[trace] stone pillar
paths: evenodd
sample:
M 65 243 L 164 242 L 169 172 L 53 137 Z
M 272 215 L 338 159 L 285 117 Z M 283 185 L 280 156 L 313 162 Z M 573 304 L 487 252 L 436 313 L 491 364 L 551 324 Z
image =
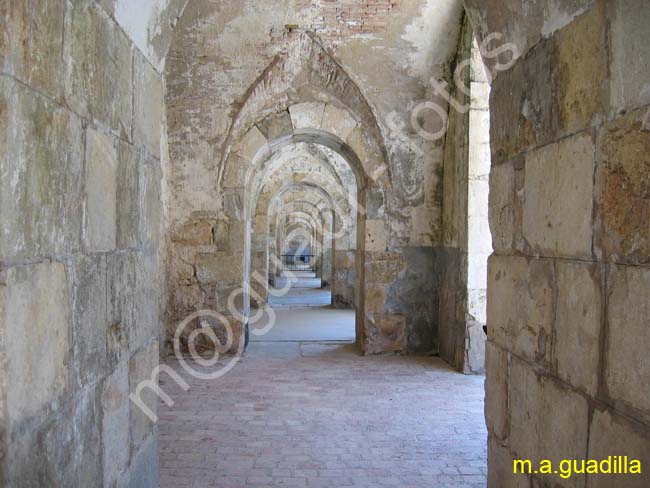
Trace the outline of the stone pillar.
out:
M 472 45 L 469 83 L 470 93 L 468 140 L 467 235 L 467 299 L 465 323 L 465 337 L 461 370 L 466 373 L 483 373 L 485 369 L 485 346 L 486 336 L 484 330 L 487 320 L 487 263 L 492 250 L 492 239 L 489 226 L 488 213 L 489 176 L 491 161 L 489 140 L 489 100 L 490 88 L 477 44 L 474 39 Z
M 324 222 L 323 228 L 322 261 L 322 269 L 321 276 L 324 288 L 332 285 L 333 272 L 334 240 L 333 237 L 333 211 L 323 211 L 322 215 Z
M 269 283 L 273 285 L 278 272 L 278 259 L 279 259 L 277 247 L 276 228 L 275 222 L 269 222 L 269 230 L 267 235 L 268 249 L 269 272 L 268 279 Z
M 332 303 L 336 308 L 343 309 L 350 309 L 355 307 L 355 292 L 357 271 L 355 263 L 356 261 L 356 255 L 354 251 L 346 250 L 340 250 L 337 248 L 334 253 L 334 261 L 335 271 L 332 281 Z
M 251 306 L 255 308 L 260 308 L 266 303 L 268 292 L 269 260 L 269 250 L 268 219 L 266 214 L 258 214 L 254 218 L 251 240 L 251 259 L 250 281 L 251 297 Z

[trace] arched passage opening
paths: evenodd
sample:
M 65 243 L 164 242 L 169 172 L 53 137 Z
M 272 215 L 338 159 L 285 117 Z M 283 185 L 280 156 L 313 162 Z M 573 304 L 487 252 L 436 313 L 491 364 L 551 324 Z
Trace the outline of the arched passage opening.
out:
M 250 276 L 250 263 L 245 262 L 251 247 L 242 247 L 240 242 L 250 242 L 251 229 L 245 223 L 252 218 L 251 197 L 258 190 L 255 176 L 280 148 L 301 143 L 311 144 L 326 152 L 338 153 L 358 187 L 356 207 L 365 209 L 365 222 L 356 228 L 357 249 L 334 257 L 340 268 L 354 267 L 360 285 L 355 289 L 354 304 L 357 314 L 357 338 L 363 352 L 373 354 L 390 352 L 435 354 L 438 350 L 437 273 L 440 204 L 437 189 L 440 184 L 441 146 L 414 140 L 402 117 L 389 117 L 380 125 L 377 116 L 387 108 L 369 104 L 367 96 L 312 31 L 289 31 L 282 41 L 282 47 L 234 106 L 227 125 L 220 126 L 219 137 L 215 142 L 206 133 L 214 158 L 209 165 L 203 164 L 204 156 L 195 157 L 198 144 L 194 142 L 189 163 L 196 172 L 179 165 L 178 180 L 183 186 L 201 176 L 198 187 L 210 181 L 214 200 L 205 201 L 203 193 L 190 203 L 188 192 L 180 192 L 176 221 L 189 227 L 194 215 L 200 220 L 209 220 L 197 211 L 187 214 L 185 207 L 209 207 L 212 255 L 196 263 L 198 248 L 174 246 L 171 254 L 173 263 L 189 263 L 197 269 L 196 276 L 188 278 L 189 286 L 183 289 L 203 297 L 201 302 L 225 311 L 224 298 L 237 288 L 249 289 L 250 277 L 244 284 L 234 276 Z M 242 294 L 238 301 L 240 317 L 248 316 L 251 298 Z M 402 95 L 421 91 L 421 84 L 410 84 Z M 170 316 L 180 315 L 184 308 L 172 306 Z M 198 281 L 206 275 L 212 279 L 204 288 Z M 217 272 L 220 266 L 230 266 L 229 272 Z M 176 144 L 184 152 L 182 134 Z M 205 264 L 213 270 L 206 272 L 197 270 Z M 180 100 L 188 93 L 176 90 Z M 196 26 L 186 24 L 188 34 Z M 341 305 L 351 302 L 342 298 Z
M 269 261 L 268 280 L 271 285 L 277 285 L 277 278 L 282 274 L 282 256 L 286 255 L 282 243 L 282 237 L 283 233 L 282 224 L 294 213 L 305 215 L 317 224 L 316 228 L 318 233 L 317 242 L 320 254 L 316 255 L 313 264 L 317 276 L 321 281 L 321 286 L 327 289 L 331 284 L 332 274 L 331 265 L 334 243 L 333 239 L 329 238 L 329 230 L 332 226 L 333 218 L 332 210 L 325 208 L 321 209 L 309 201 L 303 200 L 295 200 L 291 198 L 279 209 L 274 211 L 270 210 L 268 236 L 269 243 L 268 248 L 270 257 Z
M 295 200 L 290 196 L 270 219 L 275 221 L 274 225 L 269 230 L 269 246 L 270 264 L 268 276 L 269 283 L 277 288 L 281 288 L 286 284 L 288 277 L 284 271 L 305 271 L 305 265 L 318 281 L 319 288 L 329 289 L 331 282 L 331 257 L 333 250 L 333 241 L 329 236 L 332 219 L 331 210 L 322 211 L 308 201 L 302 200 Z M 313 222 L 314 234 L 312 238 L 312 243 L 296 247 L 295 245 L 290 246 L 286 245 L 286 236 L 290 235 L 291 231 L 287 229 L 291 222 L 298 219 L 303 220 L 308 219 Z M 327 302 L 331 305 L 331 295 Z M 271 243 L 274 247 L 271 253 Z
M 252 234 L 252 254 L 257 257 L 257 264 L 252 262 L 252 274 L 256 272 L 260 278 L 251 281 L 251 286 L 265 302 L 267 282 L 274 282 L 281 274 L 284 263 L 280 257 L 284 254 L 286 259 L 292 259 L 283 252 L 277 238 L 281 229 L 278 220 L 291 212 L 300 211 L 312 214 L 314 219 L 319 222 L 323 253 L 314 260 L 314 270 L 322 280 L 325 287 L 331 287 L 334 305 L 338 308 L 354 308 L 355 255 L 357 238 L 356 231 L 357 219 L 356 210 L 357 192 L 356 179 L 346 162 L 336 153 L 313 144 L 300 143 L 286 146 L 275 155 L 265 169 L 264 180 L 255 203 Z M 351 256 L 345 269 L 342 265 L 335 273 L 332 269 L 337 256 Z M 267 252 L 272 245 L 276 253 Z
M 259 226 L 256 230 L 252 225 L 246 225 L 244 264 L 244 276 L 249 281 L 244 283 L 243 317 L 251 317 L 250 304 L 259 305 L 261 294 L 255 291 L 255 297 L 245 296 L 257 287 L 267 287 L 269 274 L 269 231 L 264 239 L 255 239 L 256 231 L 270 230 L 269 208 L 275 210 L 287 196 L 297 196 L 302 200 L 310 201 L 314 207 L 320 207 L 319 217 L 311 223 L 312 234 L 318 237 L 318 229 L 324 238 L 331 243 L 331 267 L 333 302 L 338 309 L 351 308 L 356 309 L 356 337 L 359 344 L 363 345 L 363 328 L 358 319 L 364 312 L 358 305 L 363 299 L 363 267 L 365 253 L 363 245 L 358 245 L 365 227 L 365 204 L 361 200 L 365 194 L 369 179 L 365 173 L 355 152 L 342 140 L 332 133 L 313 129 L 296 130 L 292 137 L 280 138 L 268 143 L 269 151 L 257 149 L 250 168 L 244 179 L 251 198 L 246 198 L 243 213 L 244 217 Z M 248 253 L 263 255 L 261 276 L 264 280 L 256 285 L 251 282 L 253 264 Z M 295 158 L 305 151 L 314 151 L 315 147 L 321 156 L 316 160 L 313 156 L 302 160 L 296 168 L 285 157 Z M 292 244 L 276 241 L 276 251 Z M 322 215 L 325 208 L 331 213 L 330 221 L 325 223 L 327 217 Z M 264 248 L 253 249 L 254 243 L 264 243 Z M 267 222 L 260 222 L 258 218 L 265 215 L 266 210 Z M 275 263 L 276 270 L 283 265 L 281 260 Z M 280 229 L 276 221 L 276 237 Z M 296 215 L 295 208 L 288 216 Z

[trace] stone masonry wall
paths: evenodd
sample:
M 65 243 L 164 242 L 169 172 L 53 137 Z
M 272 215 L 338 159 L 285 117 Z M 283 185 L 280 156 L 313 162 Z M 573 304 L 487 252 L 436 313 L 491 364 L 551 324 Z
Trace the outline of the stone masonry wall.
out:
M 7 1 L 0 10 L 0 311 L 0 485 L 28 487 L 59 486 L 157 486 L 157 432 L 148 418 L 129 402 L 129 394 L 141 380 L 148 379 L 158 362 L 158 340 L 162 332 L 159 318 L 163 285 L 160 279 L 160 246 L 163 188 L 163 82 L 161 76 L 120 27 L 96 2 L 89 0 Z
M 640 487 L 648 485 L 648 475 L 615 479 L 605 476 L 532 478 L 512 475 L 512 459 L 601 459 L 611 455 L 624 455 L 641 460 L 644 467 L 650 466 L 650 397 L 648 393 L 650 336 L 648 298 L 650 294 L 650 235 L 649 231 L 650 135 L 647 119 L 650 107 L 648 52 L 650 9 L 644 0 L 593 1 L 556 31 L 546 34 L 520 52 L 524 54 L 510 71 L 500 73 L 492 85 L 491 107 L 492 169 L 490 179 L 490 221 L 495 251 L 489 262 L 486 418 L 489 432 L 489 487 L 529 486 Z M 491 28 L 497 27 L 495 11 Z M 535 23 L 535 14 L 525 18 Z

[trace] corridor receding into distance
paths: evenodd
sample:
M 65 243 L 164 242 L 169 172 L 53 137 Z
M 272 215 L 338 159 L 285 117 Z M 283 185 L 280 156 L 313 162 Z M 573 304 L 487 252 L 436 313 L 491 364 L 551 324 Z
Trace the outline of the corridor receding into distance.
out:
M 649 488 L 650 476 L 650 0 L 0 0 L 0 488 L 253 488 L 258 487 Z M 618 456 L 626 461 L 625 472 L 608 473 L 602 468 Z

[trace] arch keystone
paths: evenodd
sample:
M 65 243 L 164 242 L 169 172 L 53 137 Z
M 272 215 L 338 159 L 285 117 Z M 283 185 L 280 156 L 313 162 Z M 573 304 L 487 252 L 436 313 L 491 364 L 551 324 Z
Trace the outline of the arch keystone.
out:
M 325 103 L 317 102 L 305 102 L 291 105 L 289 110 L 294 130 L 298 129 L 313 128 L 320 128 L 322 122 L 325 109 Z

